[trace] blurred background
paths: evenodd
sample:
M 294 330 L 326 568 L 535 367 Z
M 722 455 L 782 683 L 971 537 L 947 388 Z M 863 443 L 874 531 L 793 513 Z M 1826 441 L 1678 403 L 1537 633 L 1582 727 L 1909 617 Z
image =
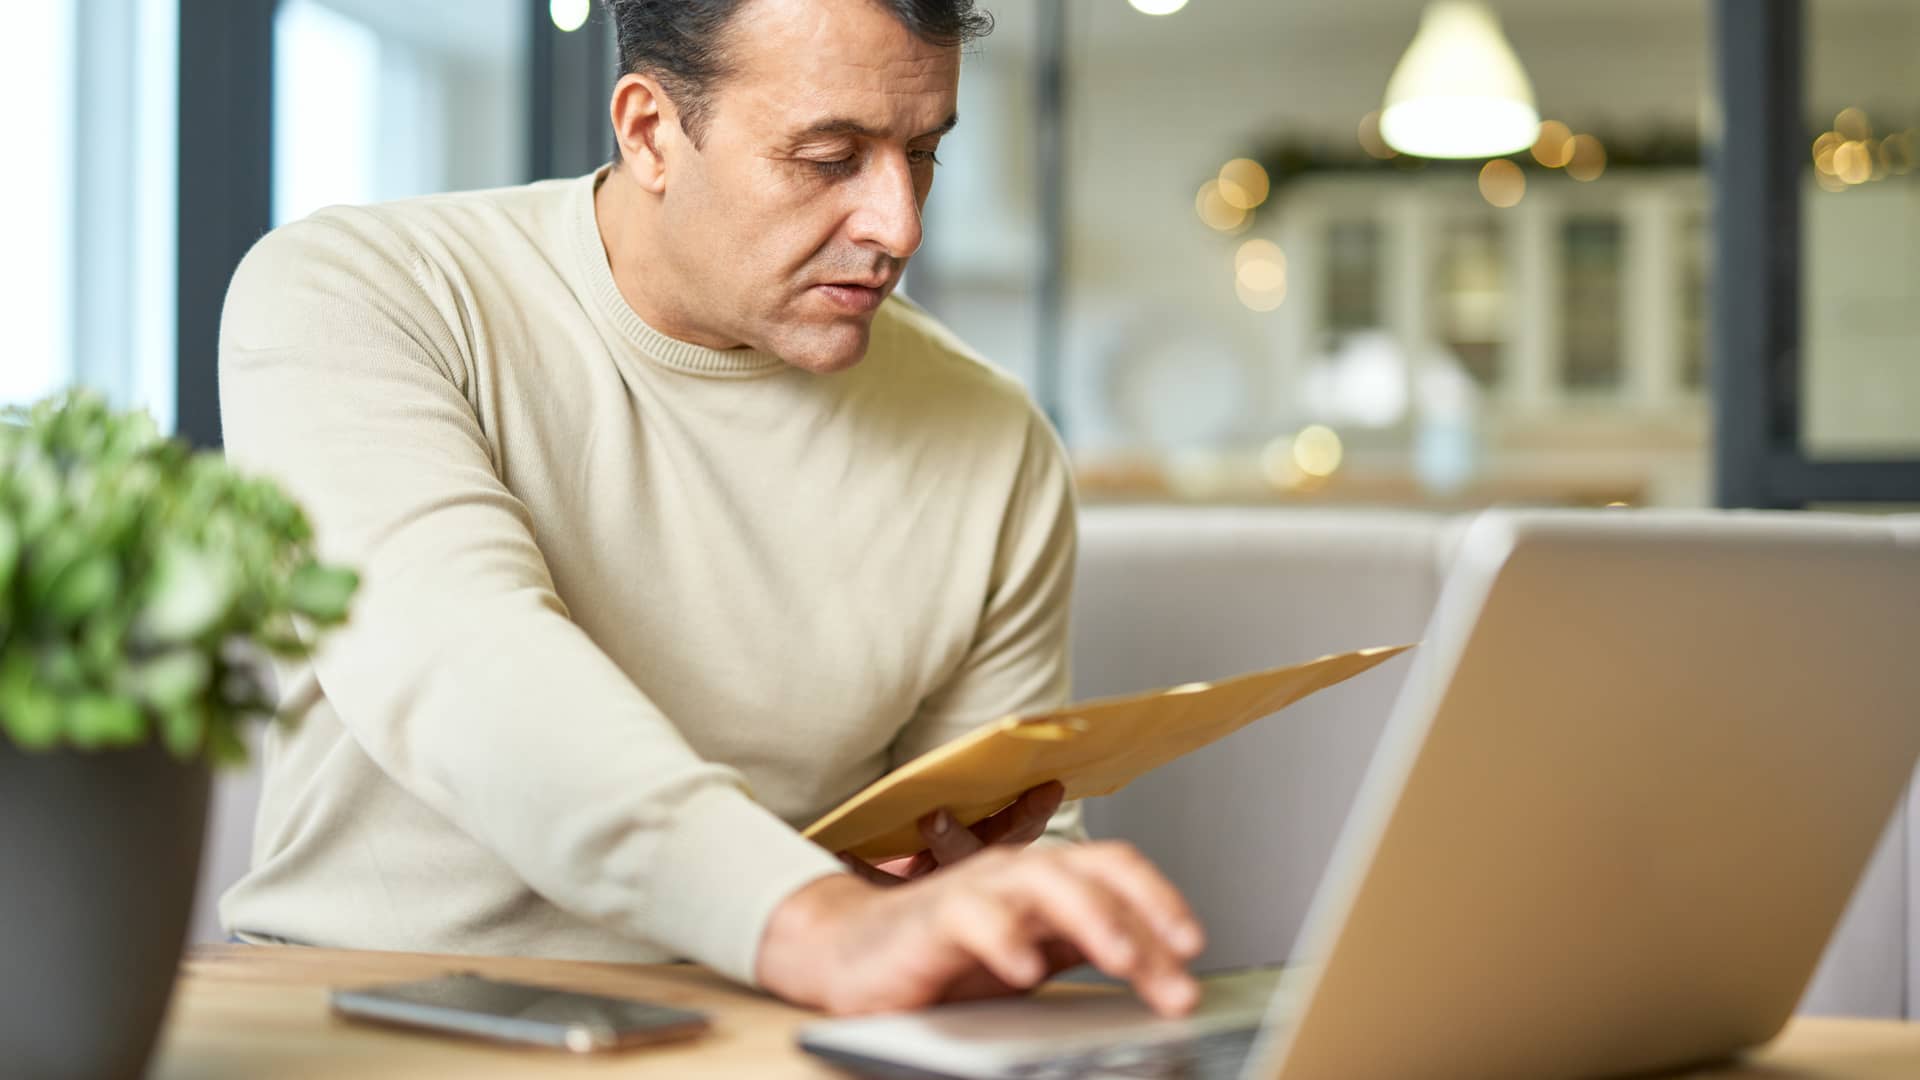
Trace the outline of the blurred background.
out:
M 1063 432 L 1087 501 L 1463 507 L 1495 504 L 1886 507 L 1920 503 L 1920 7 L 1911 0 L 1491 0 L 1450 31 L 1421 0 L 1005 0 L 963 69 L 960 127 L 943 147 L 926 242 L 904 286 L 992 361 L 1024 379 Z M 264 229 L 324 206 L 586 173 L 611 152 L 604 111 L 615 64 L 603 13 L 583 0 L 33 0 L 0 14 L 0 85 L 16 121 L 0 194 L 14 210 L 0 267 L 15 344 L 0 362 L 0 402 L 28 400 L 76 380 L 152 410 L 166 428 L 217 445 L 213 350 L 221 292 L 239 256 Z M 1435 71 L 1514 66 L 1539 120 L 1521 146 L 1454 160 L 1407 152 L 1382 110 L 1419 34 Z

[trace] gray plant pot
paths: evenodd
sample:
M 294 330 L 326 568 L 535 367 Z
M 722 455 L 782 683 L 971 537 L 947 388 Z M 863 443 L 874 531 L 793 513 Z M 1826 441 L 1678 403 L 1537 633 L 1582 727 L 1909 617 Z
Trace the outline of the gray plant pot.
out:
M 205 765 L 181 765 L 157 748 L 89 754 L 70 752 L 23 754 L 0 736 L 0 1066 L 9 1076 L 115 1078 L 140 1076 L 166 1010 L 191 910 L 205 822 L 209 780 Z

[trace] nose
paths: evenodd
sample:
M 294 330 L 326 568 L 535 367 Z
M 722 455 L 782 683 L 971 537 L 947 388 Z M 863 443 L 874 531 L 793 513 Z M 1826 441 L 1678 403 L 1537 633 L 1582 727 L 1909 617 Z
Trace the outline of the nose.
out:
M 849 222 L 853 240 L 865 247 L 883 252 L 894 259 L 905 260 L 916 252 L 922 241 L 921 198 L 914 173 L 904 154 L 883 154 L 865 173 L 864 182 L 858 186 L 859 202 Z

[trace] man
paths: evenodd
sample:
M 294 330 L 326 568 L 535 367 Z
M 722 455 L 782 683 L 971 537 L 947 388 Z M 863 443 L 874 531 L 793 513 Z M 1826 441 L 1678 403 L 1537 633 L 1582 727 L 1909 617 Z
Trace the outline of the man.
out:
M 322 213 L 263 239 L 235 275 L 223 317 L 220 385 L 228 454 L 285 482 L 311 511 L 324 554 L 363 571 L 353 624 L 282 680 L 300 725 L 272 734 L 251 872 L 223 898 L 222 921 L 244 937 L 328 945 L 648 960 L 687 956 L 799 1003 L 845 1012 L 911 1007 L 1028 987 L 1083 958 L 1131 982 L 1162 1012 L 1189 1008 L 1201 931 L 1173 887 L 1125 846 L 1059 843 L 1018 850 L 1055 814 L 1060 788 L 1039 789 L 975 832 L 927 821 L 929 851 L 904 868 L 848 867 L 794 831 L 889 769 L 1000 714 L 1063 702 L 1074 528 L 1070 477 L 1057 441 L 1021 391 L 892 291 L 917 247 L 939 139 L 953 124 L 961 46 L 986 27 L 969 0 L 613 0 L 626 71 L 610 102 L 619 160 L 589 178 Z M 1053 818 L 1055 838 L 1079 833 L 1071 806 Z

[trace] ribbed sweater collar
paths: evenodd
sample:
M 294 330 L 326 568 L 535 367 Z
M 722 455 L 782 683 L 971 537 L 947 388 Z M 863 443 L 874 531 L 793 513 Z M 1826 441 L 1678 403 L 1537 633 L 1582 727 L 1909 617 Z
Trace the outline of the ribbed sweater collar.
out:
M 576 251 L 592 300 L 641 354 L 661 367 L 693 375 L 722 378 L 751 378 L 774 373 L 788 366 L 774 355 L 748 348 L 716 350 L 674 339 L 654 329 L 638 316 L 618 289 L 597 226 L 594 195 L 606 166 L 575 181 L 570 196 L 574 204 L 571 211 Z

